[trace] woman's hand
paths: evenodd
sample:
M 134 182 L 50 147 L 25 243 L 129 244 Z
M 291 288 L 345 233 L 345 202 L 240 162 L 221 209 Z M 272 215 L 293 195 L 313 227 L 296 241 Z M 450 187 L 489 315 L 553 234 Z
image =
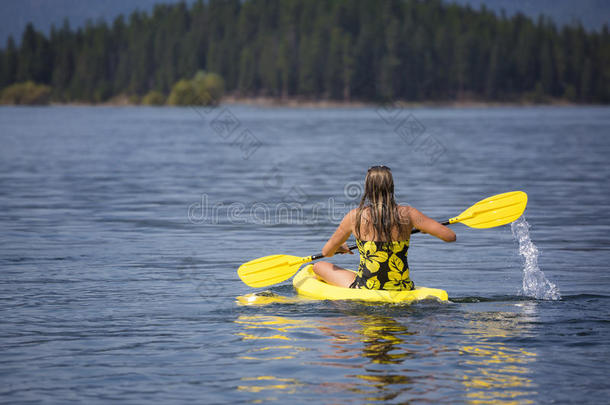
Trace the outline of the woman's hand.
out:
M 337 250 L 335 253 L 338 254 L 347 254 L 345 253 L 351 254 L 353 255 L 354 253 L 348 247 L 347 243 L 343 243 Z

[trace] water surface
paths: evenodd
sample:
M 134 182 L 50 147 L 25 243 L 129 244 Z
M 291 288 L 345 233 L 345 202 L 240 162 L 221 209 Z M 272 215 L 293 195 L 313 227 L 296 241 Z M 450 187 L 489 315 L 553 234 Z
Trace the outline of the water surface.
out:
M 258 108 L 231 106 L 216 109 L 109 107 L 0 108 L 0 342 L 0 397 L 5 403 L 143 401 L 227 403 L 275 402 L 370 403 L 534 403 L 605 402 L 610 392 L 607 380 L 610 343 L 610 261 L 609 108 L 563 107 L 403 110 Z M 529 235 L 539 250 L 538 266 L 561 293 L 561 300 L 538 300 L 521 295 L 524 263 L 509 226 L 481 231 L 457 225 L 458 243 L 446 244 L 424 235 L 414 235 L 410 251 L 411 276 L 417 284 L 447 289 L 453 304 L 424 302 L 408 306 L 296 300 L 290 282 L 260 290 L 290 300 L 261 306 L 240 306 L 235 298 L 254 291 L 239 281 L 235 271 L 242 262 L 264 255 L 282 253 L 303 256 L 318 253 L 345 211 L 356 203 L 366 169 L 373 164 L 390 165 L 394 174 L 398 199 L 438 219 L 454 216 L 481 198 L 506 191 L 523 190 L 530 194 L 526 218 L 531 227 Z M 333 259 L 342 266 L 357 267 L 357 255 Z

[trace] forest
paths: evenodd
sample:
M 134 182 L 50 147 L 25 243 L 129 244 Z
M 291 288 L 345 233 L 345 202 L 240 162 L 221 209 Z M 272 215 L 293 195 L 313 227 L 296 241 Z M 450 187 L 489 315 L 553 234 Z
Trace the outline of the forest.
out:
M 533 20 L 521 14 L 509 17 L 482 8 L 478 10 L 441 1 L 395 0 L 380 1 L 372 0 L 208 0 L 191 4 L 157 5 L 151 13 L 135 12 L 127 17 L 120 16 L 110 23 L 103 21 L 90 22 L 83 27 L 71 28 L 67 22 L 45 34 L 28 24 L 19 43 L 11 37 L 0 51 L 0 89 L 15 91 L 36 86 L 54 102 L 105 102 L 122 94 L 136 103 L 145 98 L 162 104 L 177 83 L 205 74 L 213 74 L 222 80 L 225 93 L 241 97 L 258 97 L 384 102 L 399 100 L 418 102 L 468 100 L 508 102 L 547 102 L 561 100 L 578 103 L 610 103 L 610 38 L 607 24 L 599 31 L 587 31 L 580 25 L 558 27 L 544 16 Z

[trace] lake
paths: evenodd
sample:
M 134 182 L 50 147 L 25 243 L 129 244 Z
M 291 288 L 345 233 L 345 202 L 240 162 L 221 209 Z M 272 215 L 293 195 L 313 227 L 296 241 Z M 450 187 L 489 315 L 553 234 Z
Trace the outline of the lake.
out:
M 391 108 L 260 108 L 230 105 L 216 108 L 90 107 L 0 108 L 0 345 L 1 401 L 5 403 L 123 402 L 286 403 L 604 403 L 610 394 L 610 265 L 610 108 L 604 107 Z M 452 303 L 424 302 L 408 305 L 298 300 L 290 282 L 257 290 L 244 286 L 235 273 L 242 262 L 270 254 L 312 255 L 319 252 L 345 212 L 358 204 L 367 167 L 380 163 L 392 167 L 398 200 L 443 221 L 488 196 L 517 189 L 529 193 L 526 234 L 538 250 L 537 267 L 558 290 L 559 299 L 537 299 L 522 292 L 525 262 L 510 226 L 477 230 L 456 224 L 457 243 L 447 244 L 426 235 L 413 235 L 409 254 L 411 275 L 416 284 L 446 289 Z M 237 297 L 256 292 L 268 296 L 267 305 L 240 305 Z M 331 261 L 355 269 L 359 257 L 344 255 Z

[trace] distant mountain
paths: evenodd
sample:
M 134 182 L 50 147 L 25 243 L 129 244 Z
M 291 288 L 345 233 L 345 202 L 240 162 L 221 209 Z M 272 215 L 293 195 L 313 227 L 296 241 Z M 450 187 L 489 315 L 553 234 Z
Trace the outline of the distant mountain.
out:
M 445 3 L 454 3 L 462 5 L 469 5 L 475 9 L 479 9 L 483 5 L 499 14 L 501 10 L 504 10 L 508 16 L 521 12 L 526 15 L 535 19 L 542 14 L 550 17 L 559 25 L 574 24 L 579 22 L 588 30 L 600 30 L 604 24 L 608 24 L 610 13 L 610 1 L 606 0 L 519 0 L 444 0 Z
M 66 17 L 69 21 L 72 27 L 82 26 L 88 20 L 94 20 L 103 19 L 107 21 L 111 21 L 120 14 L 128 15 L 135 10 L 151 11 L 156 3 L 177 3 L 182 0 L 0 0 L 0 48 L 4 48 L 6 40 L 10 34 L 19 42 L 24 29 L 28 22 L 33 22 L 36 28 L 46 33 L 50 30 L 51 25 L 61 26 Z M 535 18 L 542 13 L 554 19 L 558 24 L 569 24 L 579 20 L 587 29 L 598 30 L 607 22 L 610 15 L 610 0 L 604 0 L 482 0 L 443 0 L 447 3 L 467 4 L 476 9 L 483 5 L 499 14 L 501 10 L 505 10 L 508 15 L 512 15 L 520 11 L 529 16 Z M 197 0 L 184 0 L 188 5 Z
M 151 11 L 156 3 L 177 3 L 182 0 L 0 0 L 0 47 L 4 48 L 6 40 L 11 34 L 18 43 L 28 22 L 32 22 L 37 30 L 41 30 L 45 33 L 49 33 L 52 23 L 57 27 L 62 25 L 65 18 L 69 20 L 71 27 L 78 27 L 84 25 L 87 20 L 94 20 L 103 19 L 109 22 L 121 14 L 128 15 L 136 10 Z M 192 3 L 196 0 L 186 0 L 187 5 Z

